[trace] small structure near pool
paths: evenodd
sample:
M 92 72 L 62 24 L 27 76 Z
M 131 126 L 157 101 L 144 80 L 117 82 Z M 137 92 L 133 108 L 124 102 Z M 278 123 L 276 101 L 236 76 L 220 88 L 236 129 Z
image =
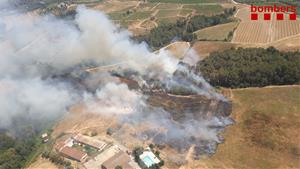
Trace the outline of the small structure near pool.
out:
M 147 167 L 151 167 L 153 165 L 158 164 L 160 163 L 160 159 L 156 157 L 150 149 L 148 149 L 142 153 L 139 157 L 142 161 Z

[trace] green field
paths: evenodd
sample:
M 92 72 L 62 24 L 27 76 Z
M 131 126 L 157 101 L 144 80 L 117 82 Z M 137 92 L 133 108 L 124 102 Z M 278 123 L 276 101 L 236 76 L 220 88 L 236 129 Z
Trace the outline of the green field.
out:
M 300 86 L 277 86 L 279 87 L 257 88 L 241 89 L 231 90 L 227 89 L 228 93 L 231 93 L 233 104 L 233 110 L 232 117 L 236 123 L 226 129 L 224 136 L 225 140 L 225 144 L 219 144 L 216 154 L 211 157 L 204 160 L 205 164 L 210 168 L 220 169 L 229 168 L 258 169 L 271 169 L 294 168 L 300 168 L 299 157 L 300 159 L 300 132 L 299 134 L 300 126 Z
M 120 24 L 122 27 L 127 28 L 131 25 L 137 21 L 126 20 L 122 20 L 117 23 Z
M 152 12 L 150 11 L 138 11 L 140 12 L 135 12 L 129 15 L 126 19 L 129 20 L 134 20 L 145 19 L 150 17 Z
M 157 19 L 157 23 L 161 24 L 176 23 L 176 21 L 180 19 L 180 17 L 172 17 L 170 18 L 159 18 Z
M 182 16 L 185 16 L 192 13 L 194 11 L 191 9 L 182 9 L 179 14 Z
M 127 17 L 126 13 L 124 12 L 112 12 L 114 13 L 109 13 L 108 15 L 110 19 L 115 20 L 121 20 Z
M 182 4 L 168 3 L 161 3 L 163 4 L 159 4 L 156 8 L 157 9 L 176 9 L 180 7 L 181 5 Z
M 113 12 L 108 14 L 111 19 L 114 20 L 136 20 L 145 19 L 150 17 L 152 12 L 150 11 L 141 11 L 135 12 L 128 14 L 126 12 L 120 11 L 122 12 Z
M 216 14 L 221 13 L 225 10 L 224 9 L 221 5 L 196 5 L 192 4 L 194 5 L 184 5 L 183 9 L 191 9 L 195 10 L 197 14 L 208 15 L 212 15 Z
M 157 18 L 174 17 L 178 16 L 176 15 L 181 11 L 176 9 L 175 10 L 171 9 L 172 10 L 159 10 L 159 11 L 156 15 Z
M 141 3 L 138 8 L 137 10 L 149 10 L 156 6 L 158 4 L 156 3 Z
M 206 28 L 195 32 L 196 35 L 198 40 L 204 40 L 221 41 L 225 41 L 230 40 L 229 35 L 231 31 L 232 33 L 230 34 L 233 34 L 234 29 L 237 27 L 238 23 L 239 22 L 232 22 L 224 24 L 223 24 L 211 27 Z

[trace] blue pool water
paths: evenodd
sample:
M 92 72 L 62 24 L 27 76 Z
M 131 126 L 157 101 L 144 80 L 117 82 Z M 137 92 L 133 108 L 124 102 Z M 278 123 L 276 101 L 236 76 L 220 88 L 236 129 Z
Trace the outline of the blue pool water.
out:
M 148 156 L 144 157 L 142 160 L 145 164 L 148 168 L 149 167 L 154 164 L 155 164 L 155 162 L 151 160 L 152 159 Z

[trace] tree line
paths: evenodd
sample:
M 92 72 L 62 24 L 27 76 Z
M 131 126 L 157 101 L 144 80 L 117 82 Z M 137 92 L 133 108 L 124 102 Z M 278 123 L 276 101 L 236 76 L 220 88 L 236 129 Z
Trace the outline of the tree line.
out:
M 282 52 L 272 47 L 270 47 L 266 49 L 260 48 L 242 48 L 234 49 L 234 48 L 220 52 L 214 52 L 208 57 L 202 61 L 198 62 L 195 68 L 197 73 L 202 74 L 206 80 L 208 80 L 212 85 L 217 86 L 228 87 L 232 88 L 255 87 L 261 87 L 269 85 L 284 85 L 299 84 L 300 80 L 300 51 L 292 52 Z
M 58 154 L 54 152 L 46 151 L 44 151 L 41 156 L 43 158 L 48 159 L 53 163 L 57 165 L 63 166 L 66 169 L 73 169 L 75 168 L 71 166 L 71 162 L 66 160 Z
M 152 49 L 158 49 L 167 45 L 174 40 L 179 39 L 190 42 L 196 40 L 197 36 L 193 33 L 200 29 L 216 25 L 230 22 L 233 20 L 231 17 L 237 9 L 234 6 L 233 8 L 229 8 L 224 10 L 224 13 L 212 16 L 199 15 L 188 18 L 181 20 L 177 20 L 176 23 L 172 23 L 162 24 L 157 27 L 152 29 L 148 34 L 135 37 L 135 39 L 141 42 L 141 41 L 145 41 Z
M 3 169 L 13 169 L 24 168 L 25 165 L 30 156 L 33 152 L 37 150 L 38 146 L 37 141 L 37 135 L 33 133 L 29 135 L 28 133 L 28 137 L 16 138 L 13 137 L 8 134 L 7 135 L 7 131 L 4 131 L 0 132 L 0 168 Z

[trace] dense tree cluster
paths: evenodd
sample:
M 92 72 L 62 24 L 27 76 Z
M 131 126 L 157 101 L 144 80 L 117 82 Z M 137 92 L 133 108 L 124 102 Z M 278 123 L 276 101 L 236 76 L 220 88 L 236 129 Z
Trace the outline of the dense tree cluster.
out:
M 59 165 L 64 166 L 65 169 L 73 169 L 72 165 L 71 167 L 71 162 L 69 161 L 64 160 L 64 158 L 62 158 L 59 154 L 52 152 L 46 151 L 42 153 L 42 157 L 48 159 L 53 163 Z
M 37 149 L 36 138 L 33 134 L 31 137 L 21 138 L 14 138 L 10 136 L 5 132 L 1 132 L 0 135 L 0 168 L 3 169 L 11 169 L 24 168 L 24 166 L 27 161 L 30 157 L 31 153 L 35 151 Z
M 249 48 L 245 49 L 241 48 L 235 49 L 230 49 L 223 52 L 217 52 L 213 53 L 207 58 L 202 61 L 198 62 L 196 67 L 196 71 L 203 74 L 203 75 L 212 85 L 217 86 L 229 87 L 233 88 L 246 87 L 260 87 L 270 85 L 285 85 L 296 84 L 300 82 L 300 52 L 281 52 L 272 47 L 266 49 L 260 48 Z
M 236 10 L 236 9 L 234 6 L 233 8 L 229 8 L 224 10 L 224 13 L 212 16 L 210 16 L 198 15 L 191 18 L 187 23 L 187 32 L 192 33 L 200 29 L 220 24 L 227 23 L 232 21 L 229 17 L 233 15 Z
M 162 24 L 155 28 L 150 31 L 150 33 L 136 37 L 137 41 L 145 41 L 151 48 L 156 49 L 160 48 L 165 46 L 174 40 L 179 39 L 190 42 L 196 39 L 196 35 L 193 32 L 206 27 L 213 26 L 219 24 L 231 22 L 233 20 L 229 17 L 235 12 L 236 8 L 235 7 L 233 8 L 225 9 L 224 13 L 212 16 L 210 16 L 200 15 L 189 18 L 183 20 L 179 20 L 175 23 Z

